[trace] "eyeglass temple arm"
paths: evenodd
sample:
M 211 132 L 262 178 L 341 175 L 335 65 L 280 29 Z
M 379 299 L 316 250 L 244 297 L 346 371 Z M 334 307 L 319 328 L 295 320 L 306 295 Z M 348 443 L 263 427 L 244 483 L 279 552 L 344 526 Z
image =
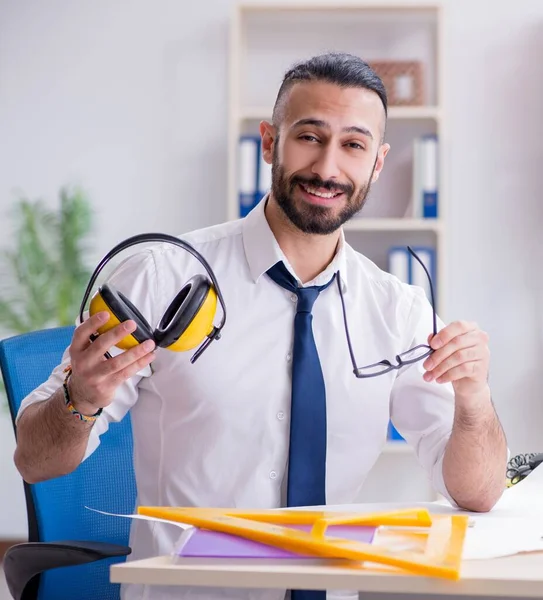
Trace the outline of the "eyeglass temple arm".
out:
M 419 263 L 422 267 L 428 279 L 430 288 L 431 301 L 433 317 L 433 335 L 435 336 L 437 333 L 437 317 L 436 313 L 434 291 L 432 279 L 426 267 L 422 261 L 409 245 L 407 246 L 408 250 L 411 254 Z
M 341 272 L 337 271 L 336 276 L 339 294 L 341 300 L 344 324 L 347 342 L 353 368 L 353 372 L 356 373 L 358 370 L 350 337 L 347 320 L 345 303 L 341 287 L 341 278 L 340 273 Z

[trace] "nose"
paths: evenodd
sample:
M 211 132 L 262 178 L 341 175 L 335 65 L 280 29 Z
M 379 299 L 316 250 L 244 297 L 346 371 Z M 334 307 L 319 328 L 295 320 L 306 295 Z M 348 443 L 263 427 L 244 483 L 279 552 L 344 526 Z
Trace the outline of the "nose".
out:
M 320 177 L 324 181 L 338 178 L 340 174 L 340 170 L 338 164 L 338 158 L 332 145 L 323 145 L 319 154 L 312 166 L 312 172 Z

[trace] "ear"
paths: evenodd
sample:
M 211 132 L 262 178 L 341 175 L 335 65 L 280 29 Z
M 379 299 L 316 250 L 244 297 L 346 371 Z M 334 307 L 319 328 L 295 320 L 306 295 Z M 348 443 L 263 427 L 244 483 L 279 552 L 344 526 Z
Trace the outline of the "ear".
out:
M 377 158 L 372 178 L 372 184 L 378 180 L 380 173 L 383 168 L 386 155 L 390 149 L 390 145 L 387 143 L 382 143 L 378 151 Z
M 270 122 L 266 121 L 262 121 L 260 124 L 259 129 L 262 141 L 262 155 L 266 163 L 272 164 L 274 151 L 274 146 L 277 134 L 276 129 Z

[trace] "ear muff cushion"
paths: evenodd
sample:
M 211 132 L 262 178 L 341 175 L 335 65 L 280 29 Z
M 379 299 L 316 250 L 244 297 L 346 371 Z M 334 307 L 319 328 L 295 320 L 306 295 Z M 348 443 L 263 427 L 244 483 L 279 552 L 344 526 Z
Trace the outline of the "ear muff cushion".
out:
M 199 274 L 192 277 L 176 296 L 164 314 L 154 334 L 157 345 L 164 348 L 169 347 L 177 341 L 187 329 L 196 316 L 206 300 L 212 287 L 211 281 L 205 276 Z M 201 338 L 202 340 L 209 331 L 201 331 Z
M 96 296 L 100 296 L 103 301 L 106 310 L 110 313 L 111 317 L 105 325 L 100 328 L 99 333 L 103 333 L 119 323 L 130 319 L 134 321 L 137 326 L 136 330 L 117 344 L 118 347 L 123 348 L 131 347 L 148 339 L 153 339 L 153 332 L 150 326 L 144 317 L 134 304 L 123 294 L 112 287 L 108 284 L 104 284 L 99 290 Z M 133 342 L 130 342 L 129 338 L 133 338 Z M 99 311 L 94 309 L 94 313 Z
M 217 307 L 218 298 L 215 288 L 211 286 L 202 306 L 191 322 L 178 340 L 167 348 L 172 351 L 181 352 L 193 349 L 204 342 L 214 329 L 214 323 Z

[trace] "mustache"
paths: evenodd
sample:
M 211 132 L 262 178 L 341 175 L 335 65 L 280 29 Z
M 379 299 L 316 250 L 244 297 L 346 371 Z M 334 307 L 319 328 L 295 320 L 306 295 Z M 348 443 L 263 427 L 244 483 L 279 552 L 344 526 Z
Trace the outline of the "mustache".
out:
M 331 180 L 323 180 L 319 177 L 307 178 L 297 175 L 290 180 L 291 190 L 298 184 L 302 184 L 309 187 L 317 188 L 321 188 L 333 193 L 337 193 L 342 192 L 351 195 L 353 192 L 353 187 L 349 184 L 344 184 Z

